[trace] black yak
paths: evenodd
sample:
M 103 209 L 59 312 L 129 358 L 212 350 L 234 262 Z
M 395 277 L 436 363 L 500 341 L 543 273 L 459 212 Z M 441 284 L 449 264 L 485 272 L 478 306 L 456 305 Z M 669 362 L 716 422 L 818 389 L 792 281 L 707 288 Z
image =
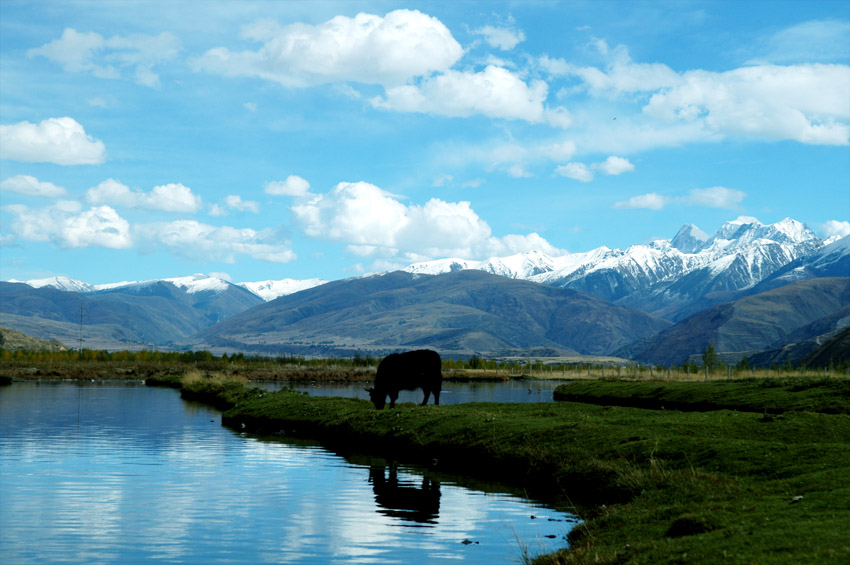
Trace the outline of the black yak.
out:
M 392 354 L 384 358 L 378 367 L 373 388 L 364 389 L 370 393 L 370 398 L 377 409 L 381 409 L 385 406 L 387 394 L 390 398 L 390 408 L 394 408 L 400 390 L 414 390 L 420 387 L 424 393 L 423 406 L 427 403 L 429 396 L 433 393 L 435 405 L 439 405 L 439 397 L 442 383 L 441 360 L 439 353 L 429 350 L 419 350 L 402 353 Z

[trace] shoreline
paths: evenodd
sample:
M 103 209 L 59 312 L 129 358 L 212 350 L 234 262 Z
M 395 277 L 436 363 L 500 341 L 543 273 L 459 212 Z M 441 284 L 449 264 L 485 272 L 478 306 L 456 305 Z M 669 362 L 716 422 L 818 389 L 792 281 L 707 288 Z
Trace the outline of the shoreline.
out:
M 382 452 L 412 463 L 437 466 L 451 472 L 498 480 L 525 490 L 533 498 L 577 515 L 582 522 L 568 536 L 570 548 L 536 558 L 535 563 L 715 561 L 724 558 L 739 562 L 842 562 L 850 558 L 850 543 L 841 524 L 850 523 L 850 416 L 789 409 L 779 416 L 728 410 L 694 412 L 610 406 L 572 402 L 529 404 L 474 403 L 445 406 L 401 404 L 394 410 L 377 411 L 365 400 L 307 396 L 293 391 L 268 393 L 236 383 L 196 379 L 191 384 L 175 383 L 185 398 L 216 404 L 225 410 L 221 423 L 237 430 L 262 434 L 313 438 L 331 447 Z M 794 402 L 794 391 L 779 392 Z

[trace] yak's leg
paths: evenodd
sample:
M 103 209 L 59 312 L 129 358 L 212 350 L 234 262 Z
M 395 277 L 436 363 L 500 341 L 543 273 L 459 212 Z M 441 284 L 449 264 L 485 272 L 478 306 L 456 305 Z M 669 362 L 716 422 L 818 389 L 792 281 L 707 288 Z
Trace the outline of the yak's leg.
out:
M 395 403 L 398 397 L 398 392 L 392 392 L 389 394 L 390 398 L 390 407 L 391 409 L 395 407 Z
M 423 389 L 424 394 L 424 398 L 421 404 L 421 406 L 425 406 L 427 403 L 431 393 L 432 392 L 428 389 Z
M 434 401 L 435 405 L 439 405 L 439 400 L 440 392 L 441 392 L 440 388 L 437 388 L 437 389 L 433 391 Z

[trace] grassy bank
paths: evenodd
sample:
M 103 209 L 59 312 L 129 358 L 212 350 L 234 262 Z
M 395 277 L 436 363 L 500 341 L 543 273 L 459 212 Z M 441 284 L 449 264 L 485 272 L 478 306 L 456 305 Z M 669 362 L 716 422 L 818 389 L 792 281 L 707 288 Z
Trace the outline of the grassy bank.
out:
M 641 408 L 694 411 L 731 410 L 777 414 L 792 411 L 808 411 L 829 414 L 850 414 L 850 379 L 804 378 L 792 377 L 775 379 L 750 379 L 686 383 L 682 382 L 634 382 L 596 381 L 574 382 L 557 387 L 554 392 L 554 400 L 617 406 L 628 406 Z
M 567 402 L 540 404 L 475 404 L 421 407 L 405 404 L 394 410 L 377 411 L 365 400 L 310 397 L 290 391 L 269 394 L 240 384 L 197 377 L 183 382 L 183 395 L 231 407 L 222 417 L 226 425 L 250 431 L 312 436 L 335 448 L 375 451 L 452 471 L 502 480 L 527 489 L 529 495 L 566 509 L 575 506 L 584 523 L 569 535 L 571 549 L 537 559 L 541 563 L 632 562 L 636 563 L 729 561 L 743 563 L 846 562 L 850 557 L 850 538 L 845 534 L 850 515 L 850 415 L 790 410 L 781 415 L 723 410 L 687 412 Z M 795 393 L 776 386 L 776 397 Z

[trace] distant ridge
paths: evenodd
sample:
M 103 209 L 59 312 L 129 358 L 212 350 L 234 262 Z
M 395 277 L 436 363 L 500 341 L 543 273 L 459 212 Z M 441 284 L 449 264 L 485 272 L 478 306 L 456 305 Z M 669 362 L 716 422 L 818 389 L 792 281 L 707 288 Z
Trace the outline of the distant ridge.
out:
M 516 355 L 537 348 L 548 349 L 552 355 L 579 353 L 596 355 L 608 353 L 638 338 L 651 335 L 670 324 L 632 308 L 617 306 L 580 292 L 473 271 L 462 271 L 439 275 L 420 275 L 400 271 L 381 275 L 333 282 L 263 304 L 203 331 L 182 343 L 193 348 L 252 351 L 270 354 L 293 351 L 322 355 L 428 347 L 447 354 Z

